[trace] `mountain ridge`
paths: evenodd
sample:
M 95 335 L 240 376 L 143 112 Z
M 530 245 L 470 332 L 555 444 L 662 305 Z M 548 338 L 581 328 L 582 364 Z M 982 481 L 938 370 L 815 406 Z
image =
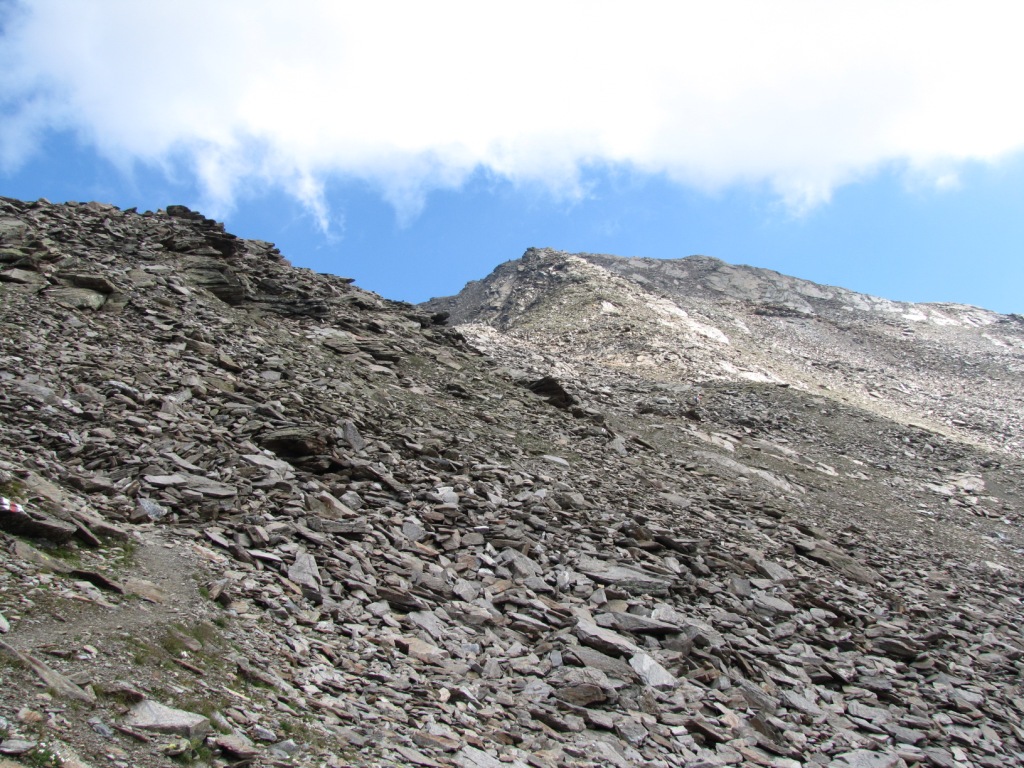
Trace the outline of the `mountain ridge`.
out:
M 732 298 L 786 306 L 793 301 L 792 294 L 807 296 L 814 300 L 836 300 L 840 297 L 850 298 L 847 307 L 901 314 L 908 320 L 918 321 L 927 319 L 921 309 L 946 308 L 964 313 L 977 312 L 981 314 L 973 322 L 1000 322 L 999 318 L 1017 318 L 1015 314 L 1005 315 L 981 307 L 954 302 L 911 302 L 888 299 L 835 286 L 819 284 L 807 279 L 789 276 L 771 269 L 746 265 L 735 265 L 713 256 L 693 255 L 675 259 L 588 253 L 570 253 L 547 247 L 526 249 L 523 257 L 502 263 L 494 271 L 549 254 L 574 256 L 624 275 L 632 274 L 638 282 L 653 284 L 664 293 L 671 294 L 669 280 L 692 291 L 694 278 L 703 278 L 700 288 Z M 454 296 L 432 298 L 422 304 L 429 306 L 449 306 Z M 811 305 L 805 301 L 802 306 L 792 306 L 795 310 L 807 312 Z M 467 288 L 484 283 L 486 279 L 470 281 Z M 775 287 L 780 296 L 773 298 L 768 287 Z M 664 277 L 660 281 L 652 279 L 643 272 Z M 644 269 L 630 269 L 631 265 L 643 265 Z M 760 285 L 761 292 L 753 290 Z
M 755 267 L 736 267 L 706 256 L 667 261 L 565 253 L 549 249 L 529 249 L 522 259 L 500 265 L 484 280 L 469 284 L 461 294 L 424 303 L 426 310 L 448 312 L 454 324 L 488 324 L 517 341 L 556 349 L 562 358 L 604 365 L 637 367 L 655 377 L 667 370 L 674 376 L 711 380 L 737 378 L 790 384 L 809 390 L 820 390 L 910 423 L 922 424 L 1011 453 L 1024 447 L 1019 384 L 1024 365 L 1024 324 L 1017 318 L 966 305 L 901 303 L 816 284 Z M 956 408 L 947 403 L 956 392 Z

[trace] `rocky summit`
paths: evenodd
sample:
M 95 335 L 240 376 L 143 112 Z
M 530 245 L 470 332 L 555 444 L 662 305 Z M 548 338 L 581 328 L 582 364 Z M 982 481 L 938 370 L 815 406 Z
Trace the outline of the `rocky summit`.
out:
M 533 249 L 457 295 L 415 306 L 385 300 L 342 279 L 291 267 L 272 243 L 236 238 L 217 223 L 180 205 L 145 213 L 94 203 L 0 200 L 0 765 L 109 766 L 533 766 L 738 766 L 851 768 L 1013 766 L 1024 763 L 1022 595 L 1024 584 L 1024 319 L 965 306 L 902 304 L 701 257 L 662 262 Z

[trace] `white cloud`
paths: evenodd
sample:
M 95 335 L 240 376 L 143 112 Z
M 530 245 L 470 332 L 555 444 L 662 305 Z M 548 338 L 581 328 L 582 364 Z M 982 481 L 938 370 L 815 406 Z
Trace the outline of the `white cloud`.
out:
M 127 167 L 140 162 L 174 167 L 182 161 L 198 179 L 212 207 L 223 210 L 250 185 L 277 185 L 304 202 L 326 228 L 325 180 L 338 176 L 368 181 L 407 219 L 417 215 L 431 189 L 456 188 L 477 169 L 520 183 L 540 184 L 569 199 L 587 194 L 580 169 L 607 163 L 665 175 L 681 183 L 712 191 L 736 184 L 767 184 L 795 211 L 825 203 L 836 188 L 896 163 L 940 189 L 950 186 L 962 161 L 995 161 L 1024 146 L 1024 106 L 1014 80 L 1024 67 L 1012 3 L 904 2 L 900 0 L 822 3 L 818 0 L 663 2 L 421 2 L 340 3 L 329 0 L 284 3 L 261 0 L 180 0 L 173 4 L 129 0 L 37 0 L 9 7 L 0 48 L 0 163 L 12 169 L 38 147 L 47 130 L 73 130 L 102 154 Z

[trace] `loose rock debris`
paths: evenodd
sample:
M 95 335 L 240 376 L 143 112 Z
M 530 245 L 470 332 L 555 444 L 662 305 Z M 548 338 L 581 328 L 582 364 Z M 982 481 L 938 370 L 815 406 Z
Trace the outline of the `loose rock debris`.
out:
M 217 223 L 179 206 L 144 214 L 95 203 L 55 205 L 0 201 L 0 486 L 5 499 L 0 572 L 0 752 L 13 760 L 52 747 L 67 765 L 163 766 L 172 758 L 210 765 L 391 766 L 1013 766 L 1024 760 L 1021 613 L 1021 464 L 1015 455 L 802 389 L 678 366 L 671 381 L 588 358 L 584 347 L 555 359 L 512 331 L 440 325 L 437 311 L 382 300 L 343 279 L 291 268 L 271 243 L 234 238 Z M 632 311 L 584 268 L 573 290 L 591 291 L 608 318 L 625 323 Z M 691 320 L 689 331 L 717 344 L 714 325 L 653 301 L 660 316 Z M 750 312 L 765 322 L 804 322 L 799 316 Z M 520 275 L 535 280 L 554 264 L 542 259 Z M 1000 331 L 1011 345 L 1021 332 L 1009 321 Z M 521 384 L 552 379 L 535 394 Z

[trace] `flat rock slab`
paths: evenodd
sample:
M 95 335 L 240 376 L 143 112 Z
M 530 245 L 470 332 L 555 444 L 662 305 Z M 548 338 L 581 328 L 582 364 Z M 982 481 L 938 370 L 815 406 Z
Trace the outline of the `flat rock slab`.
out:
M 142 730 L 166 734 L 180 735 L 189 738 L 205 735 L 212 730 L 208 719 L 202 715 L 169 707 L 153 700 L 147 699 L 133 706 L 125 725 Z
M 881 575 L 873 569 L 859 562 L 851 556 L 839 551 L 837 547 L 828 542 L 820 540 L 799 540 L 793 542 L 794 546 L 801 554 L 810 559 L 833 568 L 863 584 L 873 584 L 883 579 Z
M 408 764 L 413 765 L 425 766 L 428 768 L 443 768 L 443 764 L 434 760 L 420 751 L 407 747 L 396 745 L 394 748 L 405 760 Z
M 467 745 L 463 747 L 455 757 L 455 764 L 461 768 L 528 768 L 527 764 L 519 760 L 515 760 L 511 762 L 504 762 L 479 749 Z
M 612 630 L 601 627 L 591 622 L 581 620 L 576 626 L 576 634 L 581 643 L 613 657 L 626 656 L 631 656 L 639 652 L 638 646 L 624 636 Z
M 106 295 L 86 288 L 61 287 L 52 289 L 48 293 L 50 298 L 63 306 L 74 309 L 90 309 L 95 310 L 101 308 L 106 301 Z
M 0 274 L 0 281 L 9 282 L 26 285 L 42 285 L 46 284 L 46 277 L 37 272 L 15 268 L 2 271 Z
M 756 608 L 764 613 L 775 614 L 791 615 L 797 613 L 797 608 L 785 599 L 762 593 L 758 593 L 753 596 L 753 601 Z
M 613 564 L 605 561 L 583 556 L 579 561 L 576 567 L 579 571 L 600 584 L 612 585 L 626 592 L 633 594 L 666 595 L 672 583 L 670 577 L 651 573 L 635 568 Z
M 837 756 L 828 764 L 828 768 L 905 768 L 906 763 L 899 755 L 895 753 L 858 749 Z
M 21 739 L 5 739 L 0 744 L 0 754 L 17 756 L 31 751 L 39 742 Z M 4 759 L 0 759 L 0 768 L 24 768 L 24 764 L 14 762 Z
M 881 637 L 872 641 L 872 650 L 883 655 L 902 660 L 911 660 L 917 657 L 920 653 L 922 649 L 920 645 L 912 640 L 892 637 Z
M 43 682 L 59 696 L 63 698 L 76 700 L 90 705 L 95 703 L 96 699 L 95 694 L 88 688 L 81 688 L 62 674 L 53 669 L 32 654 L 22 652 L 9 645 L 5 641 L 0 641 L 0 653 L 10 659 L 18 661 L 24 666 L 37 674 Z
M 664 690 L 672 689 L 678 685 L 677 679 L 657 661 L 649 655 L 640 651 L 629 660 L 630 665 L 645 684 L 653 688 Z
M 297 553 L 294 563 L 288 568 L 288 576 L 290 580 L 301 586 L 306 587 L 315 591 L 319 591 L 321 582 L 321 577 L 314 556 L 307 553 Z
M 678 634 L 682 631 L 680 627 L 656 620 L 641 616 L 622 612 L 612 612 L 611 615 L 615 628 L 620 631 L 643 635 L 664 636 Z
M 781 701 L 788 707 L 804 713 L 813 717 L 818 717 L 823 715 L 824 713 L 816 703 L 809 698 L 795 691 L 789 690 L 783 690 L 780 694 Z
M 626 662 L 617 656 L 612 656 L 584 645 L 572 648 L 571 653 L 579 663 L 602 672 L 614 681 L 618 681 L 617 687 L 621 687 L 625 683 L 633 680 L 636 676 L 635 670 Z
M 215 745 L 222 750 L 242 759 L 253 759 L 259 755 L 260 751 L 248 738 L 238 735 L 220 735 L 214 741 Z
M 42 538 L 59 543 L 65 542 L 72 538 L 78 530 L 76 526 L 36 510 L 28 510 L 23 506 L 0 496 L 0 529 L 16 534 Z
M 450 657 L 448 652 L 416 637 L 395 638 L 395 645 L 409 656 L 421 661 L 432 664 L 441 665 Z
M 124 587 L 125 591 L 153 603 L 165 603 L 168 598 L 167 592 L 156 584 L 144 579 L 130 577 L 124 581 Z
M 538 563 L 517 550 L 510 548 L 506 548 L 501 552 L 500 561 L 508 567 L 516 576 L 524 578 L 531 577 L 537 577 L 542 574 L 542 570 Z
M 151 485 L 158 487 L 182 487 L 212 498 L 230 498 L 237 495 L 237 489 L 233 486 L 193 474 L 177 473 L 167 475 L 144 475 L 144 480 Z

